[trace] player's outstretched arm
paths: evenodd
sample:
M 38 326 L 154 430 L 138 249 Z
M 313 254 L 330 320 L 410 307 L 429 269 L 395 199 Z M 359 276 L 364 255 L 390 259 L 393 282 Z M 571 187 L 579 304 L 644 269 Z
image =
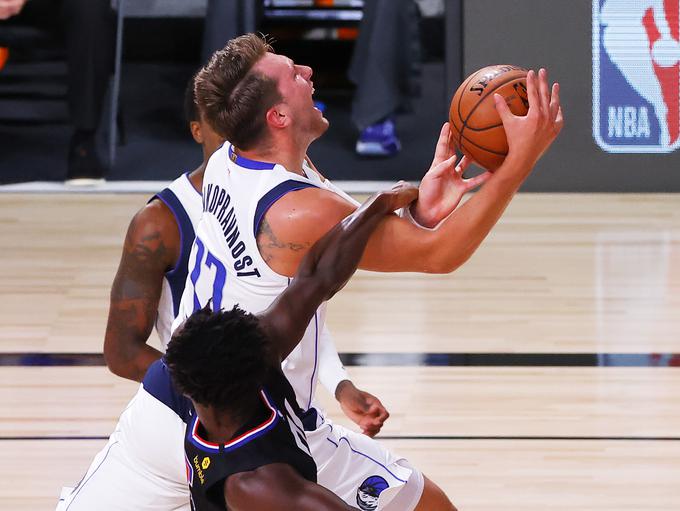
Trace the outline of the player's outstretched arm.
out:
M 166 271 L 174 266 L 179 256 L 179 231 L 172 213 L 159 201 L 153 201 L 137 213 L 129 225 L 118 270 L 111 289 L 109 313 L 104 345 L 104 356 L 108 367 L 116 375 L 141 382 L 149 365 L 162 356 L 161 352 L 146 344 L 156 319 L 164 275 Z
M 357 509 L 349 506 L 337 496 L 325 488 L 309 481 L 300 476 L 291 466 L 284 464 L 271 464 L 259 468 L 253 471 L 233 475 L 226 480 L 224 487 L 225 502 L 230 510 L 239 511 L 269 511 L 273 510 L 290 511 L 348 511 Z
M 469 201 L 457 208 L 434 230 L 422 229 L 408 220 L 389 216 L 376 228 L 368 243 L 360 264 L 360 268 L 377 271 L 410 271 L 432 273 L 450 273 L 467 261 L 492 229 L 521 185 L 531 172 L 538 160 L 556 138 L 563 125 L 558 86 L 549 87 L 546 72 L 542 69 L 538 74 L 530 70 L 527 77 L 529 111 L 525 117 L 515 117 L 500 98 L 495 99 L 507 134 L 509 153 L 504 162 Z M 260 252 L 273 270 L 286 275 L 292 275 L 309 247 L 335 224 L 354 210 L 355 206 L 336 194 L 317 188 L 308 188 L 284 195 L 265 214 L 257 240 Z
M 379 193 L 370 198 L 352 214 L 343 219 L 315 243 L 309 250 L 300 265 L 291 284 L 260 316 L 261 324 L 275 344 L 282 359 L 286 358 L 302 337 L 307 326 L 321 303 L 329 299 L 343 287 L 356 270 L 370 236 L 386 214 L 409 204 L 417 198 L 418 189 L 405 183 L 400 183 L 388 191 Z

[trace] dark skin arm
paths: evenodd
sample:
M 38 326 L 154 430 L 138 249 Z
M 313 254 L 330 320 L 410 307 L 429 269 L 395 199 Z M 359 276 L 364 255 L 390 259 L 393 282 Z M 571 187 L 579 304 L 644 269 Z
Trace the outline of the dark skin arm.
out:
M 301 476 L 289 465 L 277 463 L 263 466 L 253 471 L 235 474 L 225 480 L 224 491 L 225 500 L 230 510 L 239 511 L 269 511 L 273 510 L 292 511 L 348 511 L 357 509 L 349 506 L 337 496 L 325 488 L 306 480 Z
M 147 344 L 157 316 L 157 310 L 161 293 L 164 274 L 175 265 L 180 253 L 180 235 L 174 216 L 159 199 L 148 204 L 137 213 L 129 225 L 118 270 L 111 289 L 109 313 L 104 345 L 104 356 L 108 367 L 115 375 L 141 382 L 149 365 L 162 356 L 160 352 Z
M 418 189 L 406 184 L 399 184 L 389 191 L 383 192 L 370 198 L 358 209 L 332 228 L 311 247 L 301 262 L 292 282 L 280 296 L 260 316 L 260 323 L 272 341 L 275 350 L 281 360 L 285 359 L 300 341 L 310 320 L 321 303 L 328 300 L 343 287 L 356 270 L 370 236 L 388 213 L 407 205 L 417 198 Z

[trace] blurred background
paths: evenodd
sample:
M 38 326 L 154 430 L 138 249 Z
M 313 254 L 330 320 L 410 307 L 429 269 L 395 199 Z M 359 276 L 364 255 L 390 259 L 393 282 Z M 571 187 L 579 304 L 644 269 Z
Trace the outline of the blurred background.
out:
M 315 94 L 332 126 L 326 135 L 312 145 L 311 155 L 319 168 L 334 180 L 371 181 L 418 180 L 429 165 L 441 123 L 447 119 L 449 100 L 464 76 L 486 65 L 504 63 L 548 68 L 552 80 L 560 81 L 567 124 L 560 138 L 523 187 L 528 191 L 619 192 L 680 191 L 680 156 L 672 150 L 678 145 L 678 59 L 677 2 L 666 2 L 666 19 L 649 17 L 653 1 L 621 2 L 614 0 L 523 0 L 519 3 L 496 0 L 164 0 L 113 0 L 98 34 L 74 44 L 68 37 L 83 31 L 72 13 L 46 11 L 28 17 L 29 6 L 54 0 L 31 0 L 22 12 L 0 23 L 0 112 L 0 180 L 2 184 L 39 181 L 61 182 L 91 165 L 93 177 L 105 177 L 107 181 L 168 181 L 200 163 L 200 148 L 191 140 L 183 113 L 183 93 L 188 80 L 213 50 L 237 34 L 255 30 L 272 36 L 275 50 L 314 68 Z M 73 58 L 73 45 L 92 46 L 86 58 L 106 62 L 104 87 L 95 99 L 80 91 L 74 100 L 73 74 L 93 73 Z M 94 102 L 86 132 L 74 125 L 74 102 Z M 662 70 L 652 56 L 651 45 L 669 35 L 676 45 L 667 50 Z M 372 106 L 386 95 L 395 99 L 380 119 L 366 118 Z M 641 23 L 617 28 L 615 19 L 639 19 Z M 360 152 L 358 142 L 366 137 L 377 143 Z M 626 18 L 615 10 L 638 9 Z M 89 153 L 85 162 L 77 162 L 78 151 Z M 648 63 L 639 60 L 640 50 L 649 54 Z M 92 133 L 95 146 L 86 145 Z

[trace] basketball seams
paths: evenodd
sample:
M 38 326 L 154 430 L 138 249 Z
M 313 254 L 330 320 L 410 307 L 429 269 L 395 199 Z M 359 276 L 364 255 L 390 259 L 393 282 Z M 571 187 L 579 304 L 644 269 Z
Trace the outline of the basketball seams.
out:
M 516 80 L 526 78 L 522 76 L 516 76 L 515 73 L 520 70 L 507 72 L 512 74 L 512 76 L 497 84 L 488 91 L 484 97 L 474 105 L 464 120 L 463 119 L 459 112 L 459 120 L 462 121 L 462 125 L 459 131 L 458 144 L 461 148 L 461 144 L 464 137 L 464 132 L 466 128 L 476 132 L 485 131 L 480 129 L 468 128 L 467 123 L 470 118 L 479 107 L 487 98 L 492 97 L 496 90 Z M 466 138 L 466 140 L 482 150 L 488 150 L 474 143 L 470 140 Z M 463 89 L 463 93 L 460 95 L 459 102 L 459 109 L 460 107 L 460 103 L 466 89 Z M 476 73 L 466 82 L 469 83 L 473 77 L 476 77 L 478 73 Z M 496 153 L 492 151 L 489 151 L 495 154 L 502 155 L 501 153 Z
M 493 97 L 493 93 L 500 88 L 505 85 L 510 83 L 515 80 L 521 80 L 522 78 L 526 79 L 526 76 L 514 76 L 507 79 L 501 83 L 496 85 L 486 93 L 486 95 L 479 101 L 475 105 L 471 110 L 466 118 L 463 122 L 463 129 L 467 128 L 467 123 L 470 118 L 481 104 L 490 97 Z
M 461 105 L 462 99 L 464 94 L 462 92 L 458 97 L 458 104 L 456 108 L 458 113 L 458 120 L 463 122 L 461 111 Z M 462 84 L 462 91 L 466 91 L 469 84 L 478 73 L 474 73 Z M 462 125 L 460 129 L 452 122 L 459 134 L 458 141 L 458 146 L 460 147 L 463 127 Z

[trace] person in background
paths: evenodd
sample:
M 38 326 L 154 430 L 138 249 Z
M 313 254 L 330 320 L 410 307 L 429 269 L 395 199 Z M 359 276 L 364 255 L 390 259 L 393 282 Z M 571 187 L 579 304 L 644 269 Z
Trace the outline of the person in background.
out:
M 106 170 L 97 153 L 96 146 L 96 133 L 99 125 L 110 76 L 113 70 L 115 31 L 115 17 L 110 0 L 0 0 L 0 25 L 30 25 L 49 31 L 64 40 L 67 54 L 68 74 L 68 102 L 73 132 L 69 146 L 67 180 L 73 184 L 90 184 L 104 179 Z
M 420 52 L 418 24 L 419 20 L 418 6 L 413 0 L 364 0 L 364 11 L 348 74 L 356 89 L 352 103 L 351 117 L 360 134 L 356 144 L 356 153 L 365 156 L 393 156 L 401 150 L 401 144 L 395 129 L 394 116 L 397 111 L 408 107 L 410 98 L 418 93 L 418 68 Z

